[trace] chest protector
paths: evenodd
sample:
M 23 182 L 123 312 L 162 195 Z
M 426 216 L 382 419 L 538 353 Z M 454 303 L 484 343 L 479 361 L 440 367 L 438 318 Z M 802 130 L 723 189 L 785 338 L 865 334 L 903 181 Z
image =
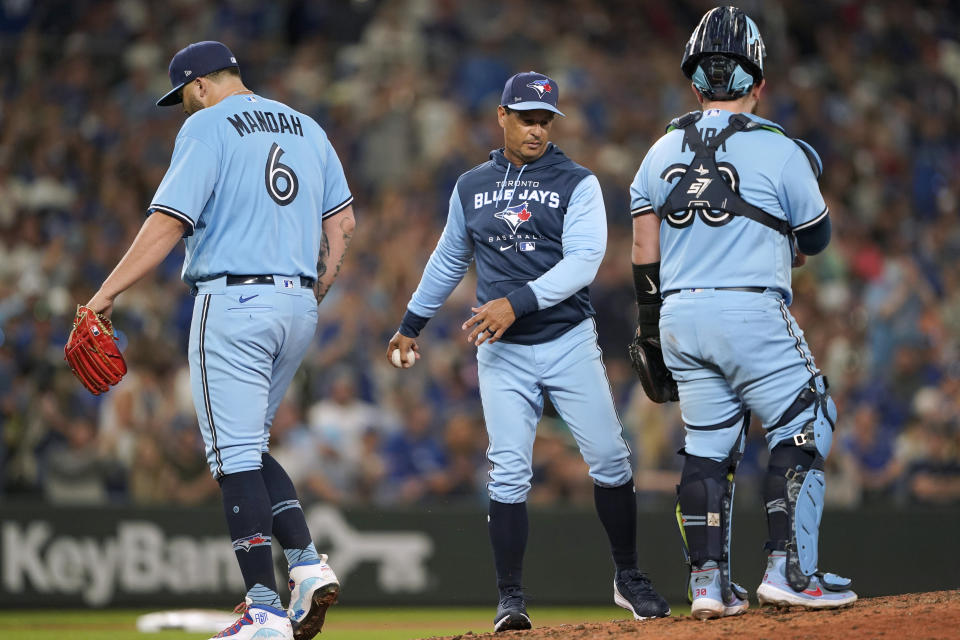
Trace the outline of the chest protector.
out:
M 669 167 L 662 177 L 668 180 L 682 171 L 682 176 L 669 194 L 657 213 L 659 217 L 675 228 L 684 228 L 690 226 L 698 214 L 705 223 L 711 226 L 722 226 L 730 222 L 733 216 L 741 216 L 762 224 L 784 235 L 791 235 L 790 224 L 785 220 L 772 215 L 745 201 L 738 193 L 736 172 L 732 165 L 716 162 L 716 151 L 733 133 L 766 130 L 761 124 L 741 114 L 730 115 L 728 125 L 706 144 L 695 125 L 701 116 L 702 112 L 692 112 L 674 121 L 671 126 L 684 132 L 684 143 L 696 154 L 687 167 L 681 164 Z

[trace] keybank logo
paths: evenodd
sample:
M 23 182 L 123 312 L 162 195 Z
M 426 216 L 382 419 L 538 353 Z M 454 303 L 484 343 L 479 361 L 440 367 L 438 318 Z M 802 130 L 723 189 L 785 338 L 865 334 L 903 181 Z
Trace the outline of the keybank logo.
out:
M 221 594 L 229 590 L 242 591 L 243 583 L 229 538 L 226 534 L 200 537 L 166 531 L 159 523 L 142 519 L 118 520 L 114 534 L 95 535 L 71 534 L 43 518 L 25 522 L 7 521 L 2 524 L 0 539 L 0 594 L 41 593 L 79 596 L 89 606 L 107 606 L 120 594 L 143 596 L 159 592 L 182 594 Z M 419 593 L 428 587 L 427 564 L 434 552 L 434 543 L 430 536 L 420 531 L 362 531 L 351 526 L 337 509 L 325 505 L 307 509 L 306 516 L 318 549 L 329 556 L 331 566 L 341 580 L 346 580 L 353 571 L 368 563 L 375 564 L 378 587 L 388 593 Z M 274 553 L 282 561 L 279 549 L 275 546 Z
M 178 535 L 173 537 L 154 522 L 139 520 L 119 521 L 115 535 L 107 537 L 77 536 L 55 531 L 51 522 L 37 520 L 28 523 L 6 522 L 2 528 L 2 589 L 10 594 L 34 591 L 45 594 L 78 594 L 88 606 L 101 606 L 110 603 L 118 592 L 141 594 L 160 591 L 172 591 L 176 593 L 214 593 L 243 585 L 228 536 L 198 538 Z

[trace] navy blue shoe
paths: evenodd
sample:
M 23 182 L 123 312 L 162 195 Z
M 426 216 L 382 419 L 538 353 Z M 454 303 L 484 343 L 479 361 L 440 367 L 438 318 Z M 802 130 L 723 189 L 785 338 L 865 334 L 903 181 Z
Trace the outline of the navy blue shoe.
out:
M 654 590 L 650 581 L 644 572 L 637 569 L 617 570 L 614 582 L 614 600 L 616 604 L 630 611 L 636 620 L 642 620 L 651 618 L 668 617 L 672 611 L 665 599 Z
M 498 632 L 514 630 L 527 630 L 532 628 L 532 623 L 527 613 L 522 590 L 515 588 L 502 592 L 494 622 L 494 631 Z

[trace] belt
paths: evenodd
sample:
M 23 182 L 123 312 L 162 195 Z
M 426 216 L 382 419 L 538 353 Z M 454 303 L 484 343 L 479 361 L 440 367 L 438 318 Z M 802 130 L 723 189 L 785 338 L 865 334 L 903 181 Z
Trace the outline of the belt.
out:
M 266 284 L 271 285 L 275 283 L 274 275 L 226 275 L 226 286 L 258 284 Z M 300 284 L 302 288 L 313 288 L 315 281 L 314 279 L 300 276 Z
M 731 291 L 757 293 L 764 293 L 767 289 L 767 287 L 712 287 L 714 290 Z M 664 298 L 681 292 L 684 289 L 678 289 L 676 290 L 671 290 L 663 292 L 663 296 Z

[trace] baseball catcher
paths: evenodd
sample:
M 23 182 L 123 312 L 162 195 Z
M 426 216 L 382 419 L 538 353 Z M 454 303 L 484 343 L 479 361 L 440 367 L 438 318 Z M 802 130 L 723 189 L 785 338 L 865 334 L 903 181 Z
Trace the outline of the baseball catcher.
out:
M 110 386 L 116 385 L 127 372 L 125 361 L 117 345 L 112 323 L 108 318 L 83 305 L 78 305 L 71 333 L 64 348 L 65 358 L 72 371 L 85 387 L 95 395 L 108 391 Z
M 847 606 L 858 599 L 849 579 L 821 571 L 819 564 L 819 531 L 825 496 L 824 462 L 831 448 L 838 413 L 826 382 L 789 307 L 792 301 L 791 267 L 827 248 L 831 234 L 830 214 L 817 182 L 824 166 L 811 145 L 789 137 L 780 125 L 755 115 L 764 87 L 764 44 L 757 24 L 736 6 L 708 10 L 686 44 L 681 66 L 701 109 L 675 119 L 645 157 L 630 189 L 634 239 L 632 257 L 640 316 L 638 367 L 647 394 L 654 399 L 678 396 L 685 430 L 684 465 L 679 485 L 676 515 L 683 539 L 692 615 L 700 620 L 742 614 L 748 607 L 747 591 L 732 581 L 730 545 L 736 470 L 743 453 L 751 414 L 765 428 L 770 457 L 762 487 L 768 526 L 767 567 L 756 593 L 759 603 L 815 609 Z M 671 381 L 657 370 L 667 365 Z

